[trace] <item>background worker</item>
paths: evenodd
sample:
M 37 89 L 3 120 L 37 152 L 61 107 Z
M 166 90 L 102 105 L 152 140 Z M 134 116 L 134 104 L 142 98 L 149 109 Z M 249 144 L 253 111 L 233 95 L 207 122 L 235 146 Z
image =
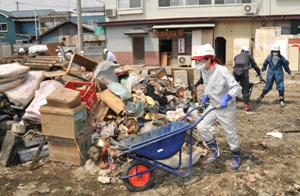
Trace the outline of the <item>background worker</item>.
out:
M 237 82 L 239 82 L 242 87 L 242 92 L 243 96 L 244 106 L 243 110 L 245 111 L 249 111 L 251 109 L 250 104 L 250 90 L 249 73 L 249 69 L 253 67 L 259 77 L 261 83 L 262 79 L 263 80 L 260 69 L 257 65 L 254 59 L 250 54 L 249 47 L 247 46 L 243 46 L 240 53 L 234 57 L 234 65 L 233 70 L 234 68 L 233 74 Z
M 110 61 L 116 64 L 117 64 L 117 60 L 115 56 L 111 51 L 106 48 L 103 50 L 103 52 L 106 57 L 106 61 Z
M 262 94 L 257 98 L 256 102 L 260 104 L 261 101 L 267 93 L 271 91 L 273 86 L 274 82 L 276 83 L 276 89 L 277 89 L 279 93 L 280 105 L 283 106 L 285 105 L 284 100 L 284 75 L 283 68 L 292 78 L 293 80 L 294 76 L 291 71 L 289 67 L 289 61 L 284 58 L 280 53 L 280 46 L 278 45 L 273 45 L 272 49 L 271 50 L 271 54 L 266 58 L 264 62 L 261 70 L 262 72 L 266 70 L 268 66 L 268 68 L 266 85 L 262 91 Z
M 236 102 L 235 97 L 241 93 L 241 88 L 227 68 L 219 64 L 215 58 L 215 52 L 210 44 L 206 44 L 199 47 L 196 55 L 191 59 L 196 60 L 197 68 L 201 70 L 205 88 L 204 95 L 200 103 L 203 105 L 210 101 L 210 104 L 207 109 L 214 107 L 220 103 L 221 108 L 213 111 L 206 116 L 198 125 L 197 127 L 203 140 L 206 142 L 211 151 L 207 161 L 210 163 L 215 162 L 220 155 L 220 153 L 216 139 L 210 129 L 213 124 L 217 121 L 221 124 L 231 151 L 233 156 L 231 169 L 235 170 L 238 169 L 241 163 L 240 156 L 240 144 L 237 133 L 236 126 Z

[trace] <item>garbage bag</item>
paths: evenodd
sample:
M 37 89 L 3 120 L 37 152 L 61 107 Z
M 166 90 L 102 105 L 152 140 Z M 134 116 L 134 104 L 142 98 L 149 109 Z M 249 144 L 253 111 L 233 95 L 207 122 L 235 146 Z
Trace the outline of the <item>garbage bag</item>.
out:
M 58 88 L 63 86 L 61 83 L 54 80 L 49 80 L 41 83 L 40 86 L 39 90 L 35 91 L 35 96 L 33 100 L 25 111 L 25 114 L 23 115 L 23 119 L 29 120 L 40 123 L 40 107 L 46 104 L 47 104 L 47 102 L 46 97 L 50 95 Z
M 102 61 L 102 62 L 98 64 L 94 73 L 94 75 L 93 77 L 97 80 L 103 80 L 109 82 L 118 82 L 118 78 L 115 73 L 114 70 L 120 66 L 121 65 L 115 64 L 111 63 L 113 62 L 107 61 Z
M 117 82 L 113 82 L 109 84 L 108 83 L 108 88 L 116 95 L 120 97 L 121 97 L 122 100 L 126 100 L 131 98 L 131 92 L 125 87 L 121 84 Z

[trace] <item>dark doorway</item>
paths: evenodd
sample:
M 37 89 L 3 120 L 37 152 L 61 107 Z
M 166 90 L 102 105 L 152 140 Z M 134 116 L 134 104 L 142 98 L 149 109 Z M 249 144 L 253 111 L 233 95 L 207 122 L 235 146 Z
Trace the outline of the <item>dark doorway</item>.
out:
M 215 50 L 217 58 L 221 61 L 222 64 L 226 64 L 226 40 L 222 37 L 217 37 L 215 40 Z
M 133 48 L 133 63 L 136 64 L 144 64 L 145 62 L 145 50 L 144 37 L 134 37 L 132 38 Z
M 172 52 L 172 39 L 160 39 L 159 42 L 160 61 L 160 63 L 162 66 L 166 66 L 170 65 L 170 60 Z

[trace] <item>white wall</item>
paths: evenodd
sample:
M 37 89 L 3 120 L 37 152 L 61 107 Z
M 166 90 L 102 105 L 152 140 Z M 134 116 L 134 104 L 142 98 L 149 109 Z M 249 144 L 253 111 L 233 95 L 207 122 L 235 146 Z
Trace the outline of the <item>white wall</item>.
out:
M 111 26 L 113 27 L 107 27 L 106 29 L 107 43 L 107 47 L 113 51 L 124 52 L 132 51 L 132 37 L 124 34 L 124 33 L 136 28 L 142 28 L 145 30 L 150 28 L 147 26 L 121 26 L 115 27 Z M 145 37 L 145 51 L 148 52 L 155 51 L 159 51 L 159 42 L 158 38 L 154 38 L 149 30 L 149 34 Z
M 143 8 L 141 9 L 142 13 L 137 14 L 136 10 L 132 10 L 132 14 L 122 15 L 115 18 L 107 18 L 107 21 L 125 20 L 148 19 L 174 18 L 191 17 L 200 17 L 223 16 L 245 16 L 243 9 L 244 9 L 244 5 L 206 5 L 189 7 L 185 6 L 181 7 L 161 8 L 158 7 L 158 0 L 143 0 Z M 262 4 L 258 3 L 257 6 L 262 5 L 258 15 L 273 15 L 296 14 L 300 14 L 300 0 L 258 0 Z M 106 9 L 117 9 L 117 0 L 105 0 Z M 121 13 L 122 9 L 117 12 Z

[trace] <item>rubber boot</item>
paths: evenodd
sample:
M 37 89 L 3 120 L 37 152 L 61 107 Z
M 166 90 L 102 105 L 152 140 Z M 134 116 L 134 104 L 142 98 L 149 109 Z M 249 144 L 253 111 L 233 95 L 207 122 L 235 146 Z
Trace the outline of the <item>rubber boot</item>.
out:
M 241 163 L 240 155 L 240 151 L 239 149 L 235 151 L 232 151 L 232 163 L 231 168 L 232 170 L 236 170 L 240 167 Z
M 262 94 L 257 98 L 256 103 L 260 103 L 264 97 L 264 94 Z
M 248 103 L 244 103 L 244 107 L 243 110 L 246 111 L 250 111 L 251 109 L 250 104 Z
M 220 154 L 217 142 L 215 138 L 209 142 L 207 142 L 208 147 L 209 147 L 211 152 L 207 160 L 208 163 L 212 163 L 216 161 L 218 157 L 219 159 L 220 155 Z
M 282 97 L 280 97 L 280 105 L 281 107 L 285 107 L 285 105 L 284 98 Z

